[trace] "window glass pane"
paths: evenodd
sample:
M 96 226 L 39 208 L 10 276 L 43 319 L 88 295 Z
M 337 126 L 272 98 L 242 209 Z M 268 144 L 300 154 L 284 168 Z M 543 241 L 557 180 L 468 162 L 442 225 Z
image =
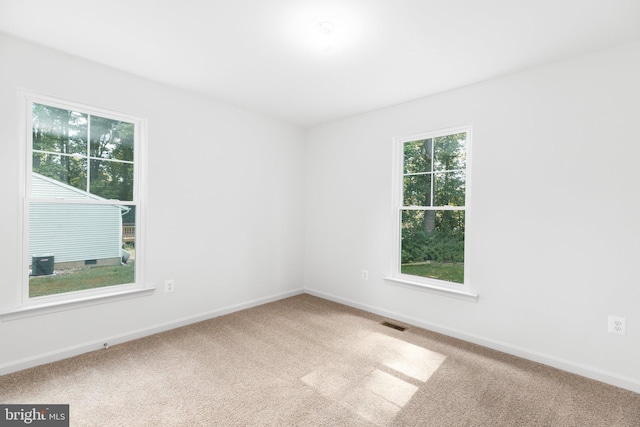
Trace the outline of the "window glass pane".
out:
M 87 168 L 87 159 L 56 154 L 34 152 L 32 156 L 32 167 L 34 173 L 32 177 L 32 196 L 40 198 L 78 198 L 78 195 L 84 193 L 86 189 L 87 178 L 86 174 Z M 67 186 L 74 187 L 76 190 L 67 187 Z M 50 178 L 44 180 L 42 177 Z
M 34 103 L 32 107 L 32 123 L 33 149 L 56 153 L 68 154 L 87 155 L 87 115 L 79 112 L 43 105 Z
M 465 212 L 461 210 L 403 210 L 401 228 L 401 273 L 417 276 L 442 280 L 458 283 L 464 283 L 464 228 Z
M 436 173 L 434 175 L 434 205 L 439 206 L 465 206 L 465 171 L 454 171 L 456 172 Z
M 32 202 L 30 206 L 29 241 L 29 297 L 35 297 L 117 285 L 135 283 L 135 215 L 127 219 L 129 229 L 125 230 L 122 218 L 132 208 L 127 206 L 47 203 Z
M 439 171 L 465 169 L 466 167 L 466 133 L 460 133 L 434 138 L 434 170 Z
M 24 268 L 28 273 L 28 293 L 31 298 L 135 283 L 135 268 L 137 231 L 134 195 L 134 153 L 136 124 L 92 115 L 89 108 L 83 113 L 68 109 L 49 106 L 33 102 L 31 106 L 31 171 L 29 194 L 32 198 L 28 205 L 28 231 L 25 243 L 28 247 L 28 260 Z M 119 201 L 106 202 L 100 198 Z
M 430 172 L 432 169 L 432 140 L 430 139 L 408 142 L 404 144 L 404 174 L 426 172 Z
M 403 206 L 431 206 L 431 184 L 432 174 L 424 174 L 422 175 L 412 175 L 404 177 L 403 190 Z
M 90 159 L 90 193 L 108 199 L 127 201 L 133 201 L 133 184 L 134 168 L 133 164 L 114 161 Z
M 134 131 L 134 124 L 105 118 L 97 116 L 91 116 L 90 123 L 90 156 L 95 157 L 128 161 L 133 161 Z

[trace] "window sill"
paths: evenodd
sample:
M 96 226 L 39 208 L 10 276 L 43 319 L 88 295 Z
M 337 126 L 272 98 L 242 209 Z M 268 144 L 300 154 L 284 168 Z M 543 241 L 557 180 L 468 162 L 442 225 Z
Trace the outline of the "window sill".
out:
M 24 307 L 11 311 L 0 313 L 0 317 L 3 322 L 64 311 L 90 306 L 111 302 L 140 297 L 151 295 L 154 291 L 156 287 L 131 290 L 105 295 L 95 296 L 72 300 Z
M 393 284 L 412 289 L 449 297 L 460 299 L 471 302 L 477 302 L 478 296 L 477 294 L 471 292 L 447 288 L 434 285 L 431 285 L 409 280 L 403 278 L 389 277 L 384 277 L 384 280 L 391 282 Z

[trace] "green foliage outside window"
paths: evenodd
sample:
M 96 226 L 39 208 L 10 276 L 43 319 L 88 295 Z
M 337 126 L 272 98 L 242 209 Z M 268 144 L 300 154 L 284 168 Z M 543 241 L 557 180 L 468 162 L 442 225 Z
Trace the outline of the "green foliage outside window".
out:
M 33 104 L 33 171 L 92 194 L 108 199 L 127 201 L 133 200 L 134 124 L 40 104 Z M 90 178 L 87 183 L 87 174 Z
M 466 168 L 466 132 L 404 143 L 403 174 L 403 200 L 401 232 L 401 262 L 403 271 L 419 271 L 423 273 L 408 273 L 421 275 L 425 277 L 440 278 L 429 273 L 428 269 L 409 269 L 409 265 L 444 263 L 458 264 L 458 268 L 462 271 L 464 260 L 465 214 Z M 462 274 L 445 280 L 463 283 Z

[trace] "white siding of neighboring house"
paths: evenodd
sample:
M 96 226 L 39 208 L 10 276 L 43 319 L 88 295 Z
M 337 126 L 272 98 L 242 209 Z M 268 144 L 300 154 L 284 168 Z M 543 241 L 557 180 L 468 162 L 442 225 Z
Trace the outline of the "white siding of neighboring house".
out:
M 122 234 L 122 210 L 119 206 L 40 203 L 33 202 L 30 207 L 29 260 L 33 256 L 53 254 L 56 263 L 117 258 L 121 257 Z M 32 195 L 36 197 L 47 194 L 47 198 L 82 199 L 86 198 L 86 193 L 52 179 L 34 173 L 32 177 Z M 95 196 L 90 196 L 95 200 L 105 200 Z

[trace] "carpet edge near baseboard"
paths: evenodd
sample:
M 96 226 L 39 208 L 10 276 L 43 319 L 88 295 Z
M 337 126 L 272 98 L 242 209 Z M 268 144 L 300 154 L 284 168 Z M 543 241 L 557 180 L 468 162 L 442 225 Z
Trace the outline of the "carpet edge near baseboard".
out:
M 101 349 L 106 342 L 110 346 L 115 345 L 152 335 L 202 321 L 273 302 L 305 293 L 303 287 L 246 302 L 205 312 L 195 315 L 185 317 L 172 321 L 150 326 L 121 334 L 100 338 L 84 343 L 32 356 L 0 365 L 0 376 L 69 358 Z
M 311 295 L 399 321 L 415 326 L 475 344 L 525 359 L 608 384 L 640 394 L 640 381 L 614 373 L 597 368 L 552 356 L 525 348 L 473 334 L 432 323 L 422 321 L 415 318 L 354 301 L 305 287 L 304 292 Z

